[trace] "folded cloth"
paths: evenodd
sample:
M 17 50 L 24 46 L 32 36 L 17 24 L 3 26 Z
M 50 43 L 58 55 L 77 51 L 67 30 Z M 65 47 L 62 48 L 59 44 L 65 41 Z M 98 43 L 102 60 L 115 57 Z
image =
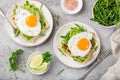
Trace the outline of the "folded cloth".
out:
M 104 74 L 100 80 L 120 80 L 120 57 L 119 59 L 120 53 L 120 29 L 115 32 L 113 34 L 110 39 L 111 40 L 111 44 L 113 55 L 118 61 L 112 66 L 108 69 L 108 71 Z

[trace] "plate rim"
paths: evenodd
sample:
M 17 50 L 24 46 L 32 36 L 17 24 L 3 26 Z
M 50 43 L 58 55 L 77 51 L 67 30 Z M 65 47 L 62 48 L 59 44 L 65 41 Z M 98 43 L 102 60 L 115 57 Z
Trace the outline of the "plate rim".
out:
M 52 23 L 51 24 L 51 30 L 49 34 L 48 33 L 48 37 L 44 38 L 46 39 L 41 42 L 37 44 L 27 44 L 27 45 L 23 43 L 20 41 L 18 41 L 10 35 L 9 34 L 8 32 L 7 32 L 10 38 L 16 43 L 22 46 L 27 47 L 33 47 L 43 44 L 50 36 L 53 30 L 53 26 L 54 28 L 53 23 L 54 25 L 53 21 L 53 17 L 51 12 L 46 5 L 41 2 L 41 1 L 34 0 L 30 0 L 28 1 L 36 2 L 40 4 L 43 4 L 46 9 L 47 9 L 50 14 Z M 8 10 L 6 14 L 7 19 L 9 20 L 12 26 L 13 26 L 13 25 L 9 19 L 8 16 L 9 12 L 11 12 L 11 8 L 12 10 L 15 5 L 16 4 L 20 4 L 18 3 L 22 4 L 21 3 L 26 1 L 23 0 L 19 0 L 21 1 L 18 1 L 12 4 L 11 6 Z
M 101 49 L 101 42 L 98 34 L 95 30 L 95 29 L 83 22 L 77 21 L 71 21 L 73 22 L 69 22 L 67 23 L 62 25 L 57 31 L 53 39 L 53 49 L 55 56 L 58 60 L 59 62 L 66 66 L 70 68 L 74 68 L 79 69 L 84 68 L 90 65 L 95 61 L 99 54 Z M 96 58 L 87 65 L 85 66 L 80 67 L 76 67 L 70 66 L 66 64 L 62 61 L 60 60 L 56 54 L 55 47 L 54 48 L 55 43 L 54 45 L 55 39 L 55 38 L 59 32 L 63 29 L 63 25 L 64 26 L 72 23 L 80 23 L 84 24 L 88 26 L 93 30 L 94 30 L 94 31 L 98 37 L 99 45 L 98 53 L 97 54 Z

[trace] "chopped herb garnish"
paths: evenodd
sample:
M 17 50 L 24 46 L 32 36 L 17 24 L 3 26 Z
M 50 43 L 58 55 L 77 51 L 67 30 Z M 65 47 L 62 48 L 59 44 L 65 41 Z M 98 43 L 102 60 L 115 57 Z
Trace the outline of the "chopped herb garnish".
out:
M 20 31 L 17 27 L 14 31 L 15 37 L 17 37 L 20 33 Z
M 51 55 L 53 55 L 49 53 L 51 52 L 47 52 L 43 53 L 43 62 L 48 62 L 46 63 L 50 62 L 51 58 L 52 60 Z
M 18 66 L 17 59 L 18 58 L 17 55 L 24 52 L 22 51 L 24 50 L 19 49 L 14 52 L 12 52 L 12 56 L 9 58 L 10 70 L 10 71 L 14 71 L 17 70 L 24 71 Z
M 61 53 L 62 55 L 66 56 L 66 53 L 62 50 L 59 48 L 58 49 Z
M 64 71 L 64 69 L 61 70 L 56 74 L 57 76 L 63 73 Z
M 53 13 L 53 17 L 55 17 L 55 22 L 58 27 L 59 25 L 59 17 L 61 16 L 54 14 L 56 13 Z
M 16 13 L 17 8 L 18 10 L 18 5 L 16 4 L 15 3 L 15 8 L 13 10 L 13 15 L 17 14 Z

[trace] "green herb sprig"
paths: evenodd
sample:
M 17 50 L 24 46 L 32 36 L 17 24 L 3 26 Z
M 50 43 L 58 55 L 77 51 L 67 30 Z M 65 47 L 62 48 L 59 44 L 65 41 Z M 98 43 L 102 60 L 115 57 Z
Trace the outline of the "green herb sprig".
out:
M 60 16 L 54 13 L 53 14 L 54 19 L 55 17 L 55 22 L 58 27 L 59 25 L 59 20 Z
M 12 52 L 12 55 L 9 59 L 10 71 L 14 71 L 17 70 L 24 71 L 18 66 L 17 61 L 17 55 L 24 52 L 23 51 L 22 49 L 19 49 L 14 52 Z
M 52 58 L 51 57 L 52 53 L 51 55 L 50 52 L 46 52 L 44 53 L 43 54 L 43 62 L 47 62 L 47 63 L 51 61 Z
M 14 31 L 15 37 L 19 36 L 20 32 L 20 31 L 17 27 Z
M 16 13 L 17 8 L 18 10 L 18 5 L 16 3 L 15 6 L 13 10 L 13 15 L 17 14 Z
M 57 76 L 63 73 L 65 69 L 61 69 L 56 75 Z

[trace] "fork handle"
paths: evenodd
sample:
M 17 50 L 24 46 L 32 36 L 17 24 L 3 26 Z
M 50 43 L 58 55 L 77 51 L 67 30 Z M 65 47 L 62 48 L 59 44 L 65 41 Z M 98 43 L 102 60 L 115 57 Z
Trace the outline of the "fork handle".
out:
M 87 76 L 88 73 L 101 61 L 97 61 L 84 73 L 83 73 L 80 79 L 80 80 L 84 80 L 85 76 Z
M 7 22 L 8 23 L 10 24 L 14 31 L 14 29 L 15 29 L 11 23 L 5 15 L 2 9 L 0 7 L 0 14 Z
M 7 19 L 4 13 L 0 7 L 0 14 L 6 21 Z
M 0 7 L 0 14 L 11 26 L 11 24 L 5 15 L 2 9 Z

